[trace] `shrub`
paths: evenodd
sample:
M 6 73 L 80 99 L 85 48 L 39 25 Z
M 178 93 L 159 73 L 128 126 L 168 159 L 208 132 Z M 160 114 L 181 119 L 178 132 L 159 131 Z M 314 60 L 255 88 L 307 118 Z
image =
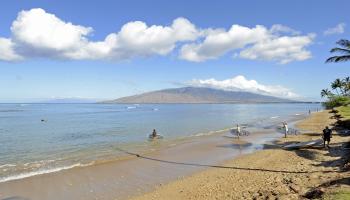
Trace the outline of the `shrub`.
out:
M 346 106 L 350 104 L 350 97 L 346 96 L 333 96 L 329 98 L 328 101 L 324 102 L 323 104 L 327 109 L 331 109 L 335 107 L 344 106 Z

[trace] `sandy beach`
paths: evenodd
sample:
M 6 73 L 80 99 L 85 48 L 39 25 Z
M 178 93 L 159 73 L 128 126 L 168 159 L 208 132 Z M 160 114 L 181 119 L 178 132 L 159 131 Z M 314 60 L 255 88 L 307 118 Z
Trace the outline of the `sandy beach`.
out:
M 120 159 L 102 163 L 97 163 L 90 166 L 77 167 L 52 173 L 43 174 L 0 183 L 0 200 L 11 198 L 28 199 L 60 200 L 65 199 L 85 200 L 90 199 L 127 199 L 136 195 L 140 195 L 155 190 L 159 185 L 163 185 L 190 175 L 196 172 L 204 170 L 213 165 L 215 165 L 238 156 L 248 154 L 260 149 L 268 142 L 280 137 L 280 133 L 272 133 L 269 129 L 261 132 L 256 132 L 250 136 L 242 138 L 241 140 L 236 140 L 226 131 L 219 132 L 206 136 L 195 136 L 191 138 L 162 143 L 162 147 L 158 147 L 156 142 L 154 151 L 145 152 L 138 154 L 134 152 L 129 152 L 116 146 L 114 151 L 125 155 Z
M 77 200 L 96 199 L 249 199 L 300 199 L 308 192 L 316 188 L 320 188 L 325 191 L 331 191 L 343 182 L 348 182 L 349 173 L 341 170 L 344 164 L 342 143 L 350 138 L 334 134 L 330 150 L 320 147 L 309 148 L 298 150 L 283 150 L 282 146 L 295 142 L 319 139 L 321 131 L 325 125 L 332 124 L 334 120 L 328 111 L 315 113 L 303 120 L 299 121 L 296 125 L 304 133 L 299 135 L 290 135 L 286 138 L 280 138 L 283 134 L 272 131 L 275 129 L 262 129 L 247 137 L 235 138 L 226 131 L 219 132 L 212 135 L 195 137 L 181 141 L 172 141 L 161 148 L 146 153 L 122 152 L 125 150 L 115 147 L 115 151 L 125 153 L 124 159 L 107 162 L 84 167 L 78 167 L 53 173 L 43 174 L 0 183 L 0 200 L 14 199 L 46 199 L 50 200 L 73 199 Z
M 330 125 L 335 122 L 328 110 L 322 112 L 314 113 L 308 118 L 299 122 L 296 126 L 300 129 L 304 130 L 303 134 L 279 139 L 274 145 L 265 145 L 265 150 L 260 151 L 234 159 L 223 164 L 221 168 L 212 168 L 195 174 L 165 185 L 160 186 L 152 192 L 133 198 L 133 200 L 160 199 L 299 199 L 315 197 L 320 197 L 320 194 L 324 192 L 328 194 L 340 188 L 349 188 L 349 182 L 350 173 L 343 169 L 346 159 L 342 157 L 348 152 L 342 148 L 344 142 L 349 141 L 350 137 L 346 137 L 335 133 L 329 149 L 326 149 L 321 146 L 296 150 L 285 150 L 280 147 L 293 142 L 313 140 L 321 138 L 320 134 L 325 125 Z

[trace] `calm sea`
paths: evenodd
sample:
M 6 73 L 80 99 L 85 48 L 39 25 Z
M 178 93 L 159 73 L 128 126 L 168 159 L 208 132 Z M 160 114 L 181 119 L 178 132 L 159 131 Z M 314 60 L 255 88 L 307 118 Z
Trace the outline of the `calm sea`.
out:
M 244 124 L 251 128 L 257 129 L 276 126 L 282 121 L 287 121 L 307 115 L 309 110 L 314 111 L 321 109 L 321 104 L 303 104 L 166 104 L 130 104 L 126 105 L 116 104 L 0 104 L 0 182 L 31 176 L 36 174 L 52 172 L 77 166 L 86 165 L 96 161 L 117 158 L 118 154 L 114 148 L 119 146 L 129 150 L 146 148 L 152 145 L 148 138 L 153 129 L 164 136 L 163 142 L 189 137 L 204 135 L 215 131 L 233 127 L 237 124 Z

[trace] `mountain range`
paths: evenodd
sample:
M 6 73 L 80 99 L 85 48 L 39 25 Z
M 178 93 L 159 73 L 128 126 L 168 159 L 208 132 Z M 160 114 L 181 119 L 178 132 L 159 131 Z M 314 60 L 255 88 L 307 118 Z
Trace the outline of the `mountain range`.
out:
M 258 94 L 249 92 L 239 91 L 229 91 L 217 89 L 210 88 L 196 87 L 184 87 L 180 88 L 175 88 L 149 92 L 141 94 L 119 98 L 118 99 L 101 102 L 102 103 L 286 103 L 297 102 L 297 101 L 288 99 L 281 97 L 282 98 L 277 97 Z

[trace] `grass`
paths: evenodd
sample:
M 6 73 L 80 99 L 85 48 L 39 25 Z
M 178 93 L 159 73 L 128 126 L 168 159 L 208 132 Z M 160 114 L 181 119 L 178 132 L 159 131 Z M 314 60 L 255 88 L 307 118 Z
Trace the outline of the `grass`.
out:
M 346 190 L 342 189 L 343 190 L 339 190 L 331 193 L 326 194 L 323 199 L 326 200 L 349 200 L 350 198 L 350 190 Z
M 335 115 L 337 118 L 337 126 L 350 130 L 350 105 L 346 105 L 348 106 L 341 106 L 336 108 L 336 115 Z
M 349 105 L 347 106 L 342 106 L 337 108 L 336 110 L 337 110 L 339 115 L 341 115 L 343 121 L 344 120 L 350 120 L 350 107 Z

